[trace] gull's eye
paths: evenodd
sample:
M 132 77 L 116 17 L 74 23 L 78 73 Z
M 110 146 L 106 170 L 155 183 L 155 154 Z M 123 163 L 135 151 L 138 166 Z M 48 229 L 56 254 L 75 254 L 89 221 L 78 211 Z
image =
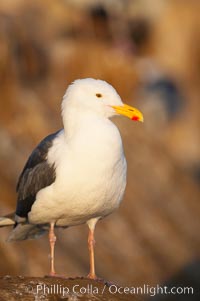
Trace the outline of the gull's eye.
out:
M 96 97 L 101 98 L 102 96 L 102 94 L 98 93 L 96 93 Z

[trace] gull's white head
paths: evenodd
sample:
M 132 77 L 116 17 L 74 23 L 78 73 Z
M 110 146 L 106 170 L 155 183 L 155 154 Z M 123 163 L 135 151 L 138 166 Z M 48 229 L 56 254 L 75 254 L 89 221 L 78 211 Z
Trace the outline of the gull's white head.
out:
M 143 117 L 141 112 L 134 108 L 123 103 L 119 95 L 116 91 L 111 85 L 104 81 L 90 78 L 80 79 L 74 81 L 67 89 L 63 99 L 62 108 L 63 116 L 65 111 L 84 114 L 85 112 L 90 113 L 107 118 L 120 114 L 128 117 L 134 120 L 143 121 Z

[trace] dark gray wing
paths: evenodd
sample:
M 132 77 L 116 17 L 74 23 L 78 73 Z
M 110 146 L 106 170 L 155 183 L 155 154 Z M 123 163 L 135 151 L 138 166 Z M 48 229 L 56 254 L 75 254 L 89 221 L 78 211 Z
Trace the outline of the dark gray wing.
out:
M 54 182 L 56 177 L 55 173 L 55 169 L 53 165 L 49 165 L 47 161 L 47 154 L 49 149 L 52 145 L 53 141 L 60 131 L 58 131 L 50 135 L 43 139 L 38 146 L 34 149 L 27 162 L 19 178 L 16 190 L 17 190 L 18 195 L 16 213 L 17 217 L 27 217 L 30 210 L 35 200 L 37 192 L 43 188 L 50 185 Z

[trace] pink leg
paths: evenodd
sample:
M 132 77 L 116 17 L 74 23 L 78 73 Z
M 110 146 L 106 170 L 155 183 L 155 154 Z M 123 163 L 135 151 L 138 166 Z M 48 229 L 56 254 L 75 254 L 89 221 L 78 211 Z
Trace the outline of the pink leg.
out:
M 94 236 L 94 230 L 89 229 L 88 241 L 88 245 L 90 258 L 90 271 L 87 277 L 91 279 L 97 279 L 95 272 L 95 268 L 94 253 L 94 247 L 95 243 Z
M 55 276 L 56 272 L 55 274 L 54 261 L 54 250 L 55 246 L 56 238 L 54 231 L 54 227 L 55 223 L 53 222 L 50 223 L 49 235 L 50 251 L 50 261 L 51 267 L 50 272 L 50 276 Z

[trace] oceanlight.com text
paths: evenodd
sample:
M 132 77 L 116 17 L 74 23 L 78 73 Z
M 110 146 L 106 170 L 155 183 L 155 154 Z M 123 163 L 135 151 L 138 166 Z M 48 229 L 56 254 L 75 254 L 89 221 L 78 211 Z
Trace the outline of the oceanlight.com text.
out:
M 117 294 L 115 293 L 124 294 L 142 295 L 146 295 L 153 296 L 161 294 L 159 295 L 192 295 L 194 294 L 194 290 L 193 287 L 172 287 L 156 285 L 156 286 L 145 285 L 138 287 L 119 287 L 115 285 L 111 285 L 109 288 L 109 292 L 112 294 Z

